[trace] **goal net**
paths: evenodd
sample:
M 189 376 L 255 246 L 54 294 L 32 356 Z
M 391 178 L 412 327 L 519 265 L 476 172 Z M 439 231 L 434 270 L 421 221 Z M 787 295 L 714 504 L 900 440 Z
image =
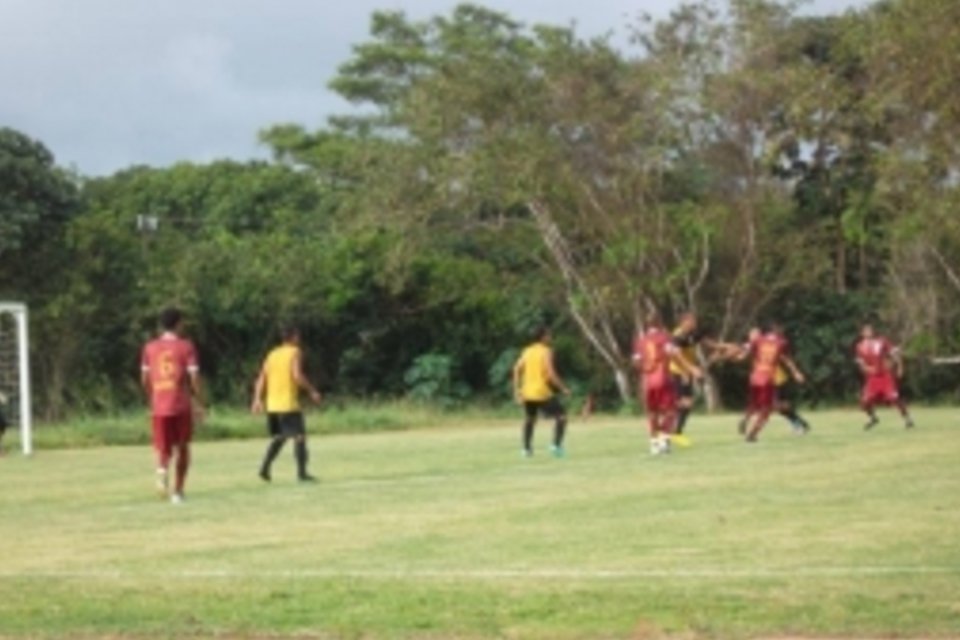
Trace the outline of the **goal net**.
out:
M 15 431 L 19 431 L 21 449 L 26 456 L 32 452 L 32 423 L 29 360 L 28 317 L 26 305 L 20 303 L 0 302 L 0 413 L 8 435 Z

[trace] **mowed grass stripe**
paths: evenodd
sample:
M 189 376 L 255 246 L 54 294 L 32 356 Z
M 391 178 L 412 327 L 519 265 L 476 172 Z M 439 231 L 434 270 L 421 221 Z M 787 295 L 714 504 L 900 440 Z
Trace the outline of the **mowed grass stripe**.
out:
M 318 486 L 297 485 L 290 451 L 277 460 L 272 486 L 255 477 L 264 442 L 218 442 L 197 444 L 186 505 L 174 506 L 152 498 L 152 455 L 144 446 L 40 453 L 30 460 L 11 455 L 0 461 L 0 534 L 6 542 L 0 551 L 0 634 L 27 633 L 30 617 L 42 614 L 53 636 L 78 633 L 193 634 L 329 634 L 333 637 L 630 637 L 637 628 L 711 638 L 775 633 L 949 634 L 960 614 L 958 478 L 960 443 L 952 410 L 920 410 L 917 431 L 906 432 L 889 413 L 877 431 L 864 433 L 854 412 L 816 412 L 811 436 L 795 437 L 776 417 L 755 447 L 735 437 L 736 416 L 694 417 L 690 429 L 696 445 L 665 458 L 649 457 L 641 419 L 574 421 L 567 460 L 554 460 L 546 454 L 550 428 L 540 425 L 535 459 L 520 460 L 516 420 L 410 432 L 316 438 L 311 442 Z M 166 627 L 160 621 L 174 619 L 189 599 L 189 623 Z
M 389 580 L 516 580 L 562 579 L 584 581 L 628 580 L 648 578 L 683 579 L 715 578 L 722 579 L 784 578 L 858 577 L 869 576 L 960 575 L 960 567 L 906 566 L 837 566 L 833 567 L 802 567 L 785 569 L 767 568 L 752 568 L 739 570 L 724 568 L 689 568 L 670 570 L 597 570 L 551 569 L 421 570 L 413 568 L 400 569 L 338 570 L 277 570 L 273 571 L 199 570 L 144 572 L 101 571 L 41 572 L 32 573 L 0 571 L 0 578 L 54 579 L 75 580 L 124 580 L 134 578 L 151 580 L 234 579 L 289 579 L 302 580 L 339 578 Z

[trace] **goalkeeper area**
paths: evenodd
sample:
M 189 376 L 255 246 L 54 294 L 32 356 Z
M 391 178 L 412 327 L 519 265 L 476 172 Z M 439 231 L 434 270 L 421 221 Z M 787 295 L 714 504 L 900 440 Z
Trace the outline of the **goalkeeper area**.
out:
M 28 319 L 27 306 L 21 303 L 0 301 L 0 414 L 7 429 L 19 431 L 20 446 L 25 455 L 32 453 L 32 425 Z
M 533 459 L 520 459 L 519 419 L 462 422 L 418 431 L 315 437 L 310 442 L 317 485 L 296 484 L 289 452 L 277 459 L 272 485 L 255 477 L 265 440 L 196 443 L 186 503 L 175 506 L 154 497 L 152 453 L 144 446 L 48 451 L 31 458 L 9 456 L 0 462 L 0 535 L 5 542 L 0 557 L 0 637 L 445 638 L 960 638 L 960 508 L 960 438 L 954 409 L 916 409 L 917 429 L 905 431 L 893 413 L 883 413 L 881 426 L 866 434 L 857 411 L 811 412 L 812 434 L 794 437 L 784 421 L 774 418 L 759 444 L 747 446 L 736 435 L 737 415 L 697 416 L 689 431 L 695 446 L 656 458 L 648 455 L 642 419 L 595 417 L 571 423 L 566 460 L 548 456 L 549 428 L 541 422 Z

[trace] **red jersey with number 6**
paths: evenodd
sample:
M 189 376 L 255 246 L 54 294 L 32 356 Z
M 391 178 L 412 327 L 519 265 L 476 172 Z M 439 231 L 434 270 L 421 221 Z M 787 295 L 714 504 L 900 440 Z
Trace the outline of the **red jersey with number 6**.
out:
M 869 377 L 881 377 L 889 374 L 889 361 L 894 354 L 895 348 L 888 339 L 881 337 L 875 338 L 863 338 L 856 346 L 856 356 L 864 368 L 864 373 Z
M 198 361 L 195 348 L 192 342 L 172 334 L 165 334 L 147 343 L 143 349 L 141 367 L 148 376 L 152 412 L 154 416 L 173 416 L 189 413 L 191 409 L 189 373 L 198 371 Z
M 658 389 L 671 384 L 670 373 L 671 356 L 677 352 L 677 348 L 674 344 L 670 335 L 661 329 L 652 329 L 639 336 L 635 340 L 633 356 L 634 360 L 639 362 L 645 390 Z
M 787 339 L 773 333 L 767 333 L 751 341 L 750 347 L 753 357 L 753 364 L 750 379 L 751 386 L 763 386 L 772 385 L 782 356 L 787 352 L 788 344 Z

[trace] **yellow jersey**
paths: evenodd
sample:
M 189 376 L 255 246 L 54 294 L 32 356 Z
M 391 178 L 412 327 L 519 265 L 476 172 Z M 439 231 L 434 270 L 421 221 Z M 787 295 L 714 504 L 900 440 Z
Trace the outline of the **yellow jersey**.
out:
M 553 391 L 550 386 L 549 371 L 549 360 L 551 356 L 551 349 L 540 341 L 525 348 L 520 357 L 522 365 L 520 394 L 523 401 L 540 402 L 550 399 L 553 395 Z
M 694 364 L 698 362 L 697 347 L 699 339 L 699 335 L 694 332 L 684 334 L 679 326 L 672 333 L 673 342 L 677 347 L 682 356 L 689 362 Z M 670 375 L 686 377 L 690 374 L 680 365 L 675 360 L 671 358 L 670 363 Z
M 778 387 L 784 385 L 789 379 L 788 373 L 782 365 L 778 365 L 774 375 L 774 384 Z
M 284 344 L 271 350 L 264 363 L 264 370 L 266 377 L 266 409 L 268 413 L 287 413 L 300 411 L 299 396 L 299 387 L 294 376 L 294 362 L 300 354 L 299 347 L 289 344 Z

